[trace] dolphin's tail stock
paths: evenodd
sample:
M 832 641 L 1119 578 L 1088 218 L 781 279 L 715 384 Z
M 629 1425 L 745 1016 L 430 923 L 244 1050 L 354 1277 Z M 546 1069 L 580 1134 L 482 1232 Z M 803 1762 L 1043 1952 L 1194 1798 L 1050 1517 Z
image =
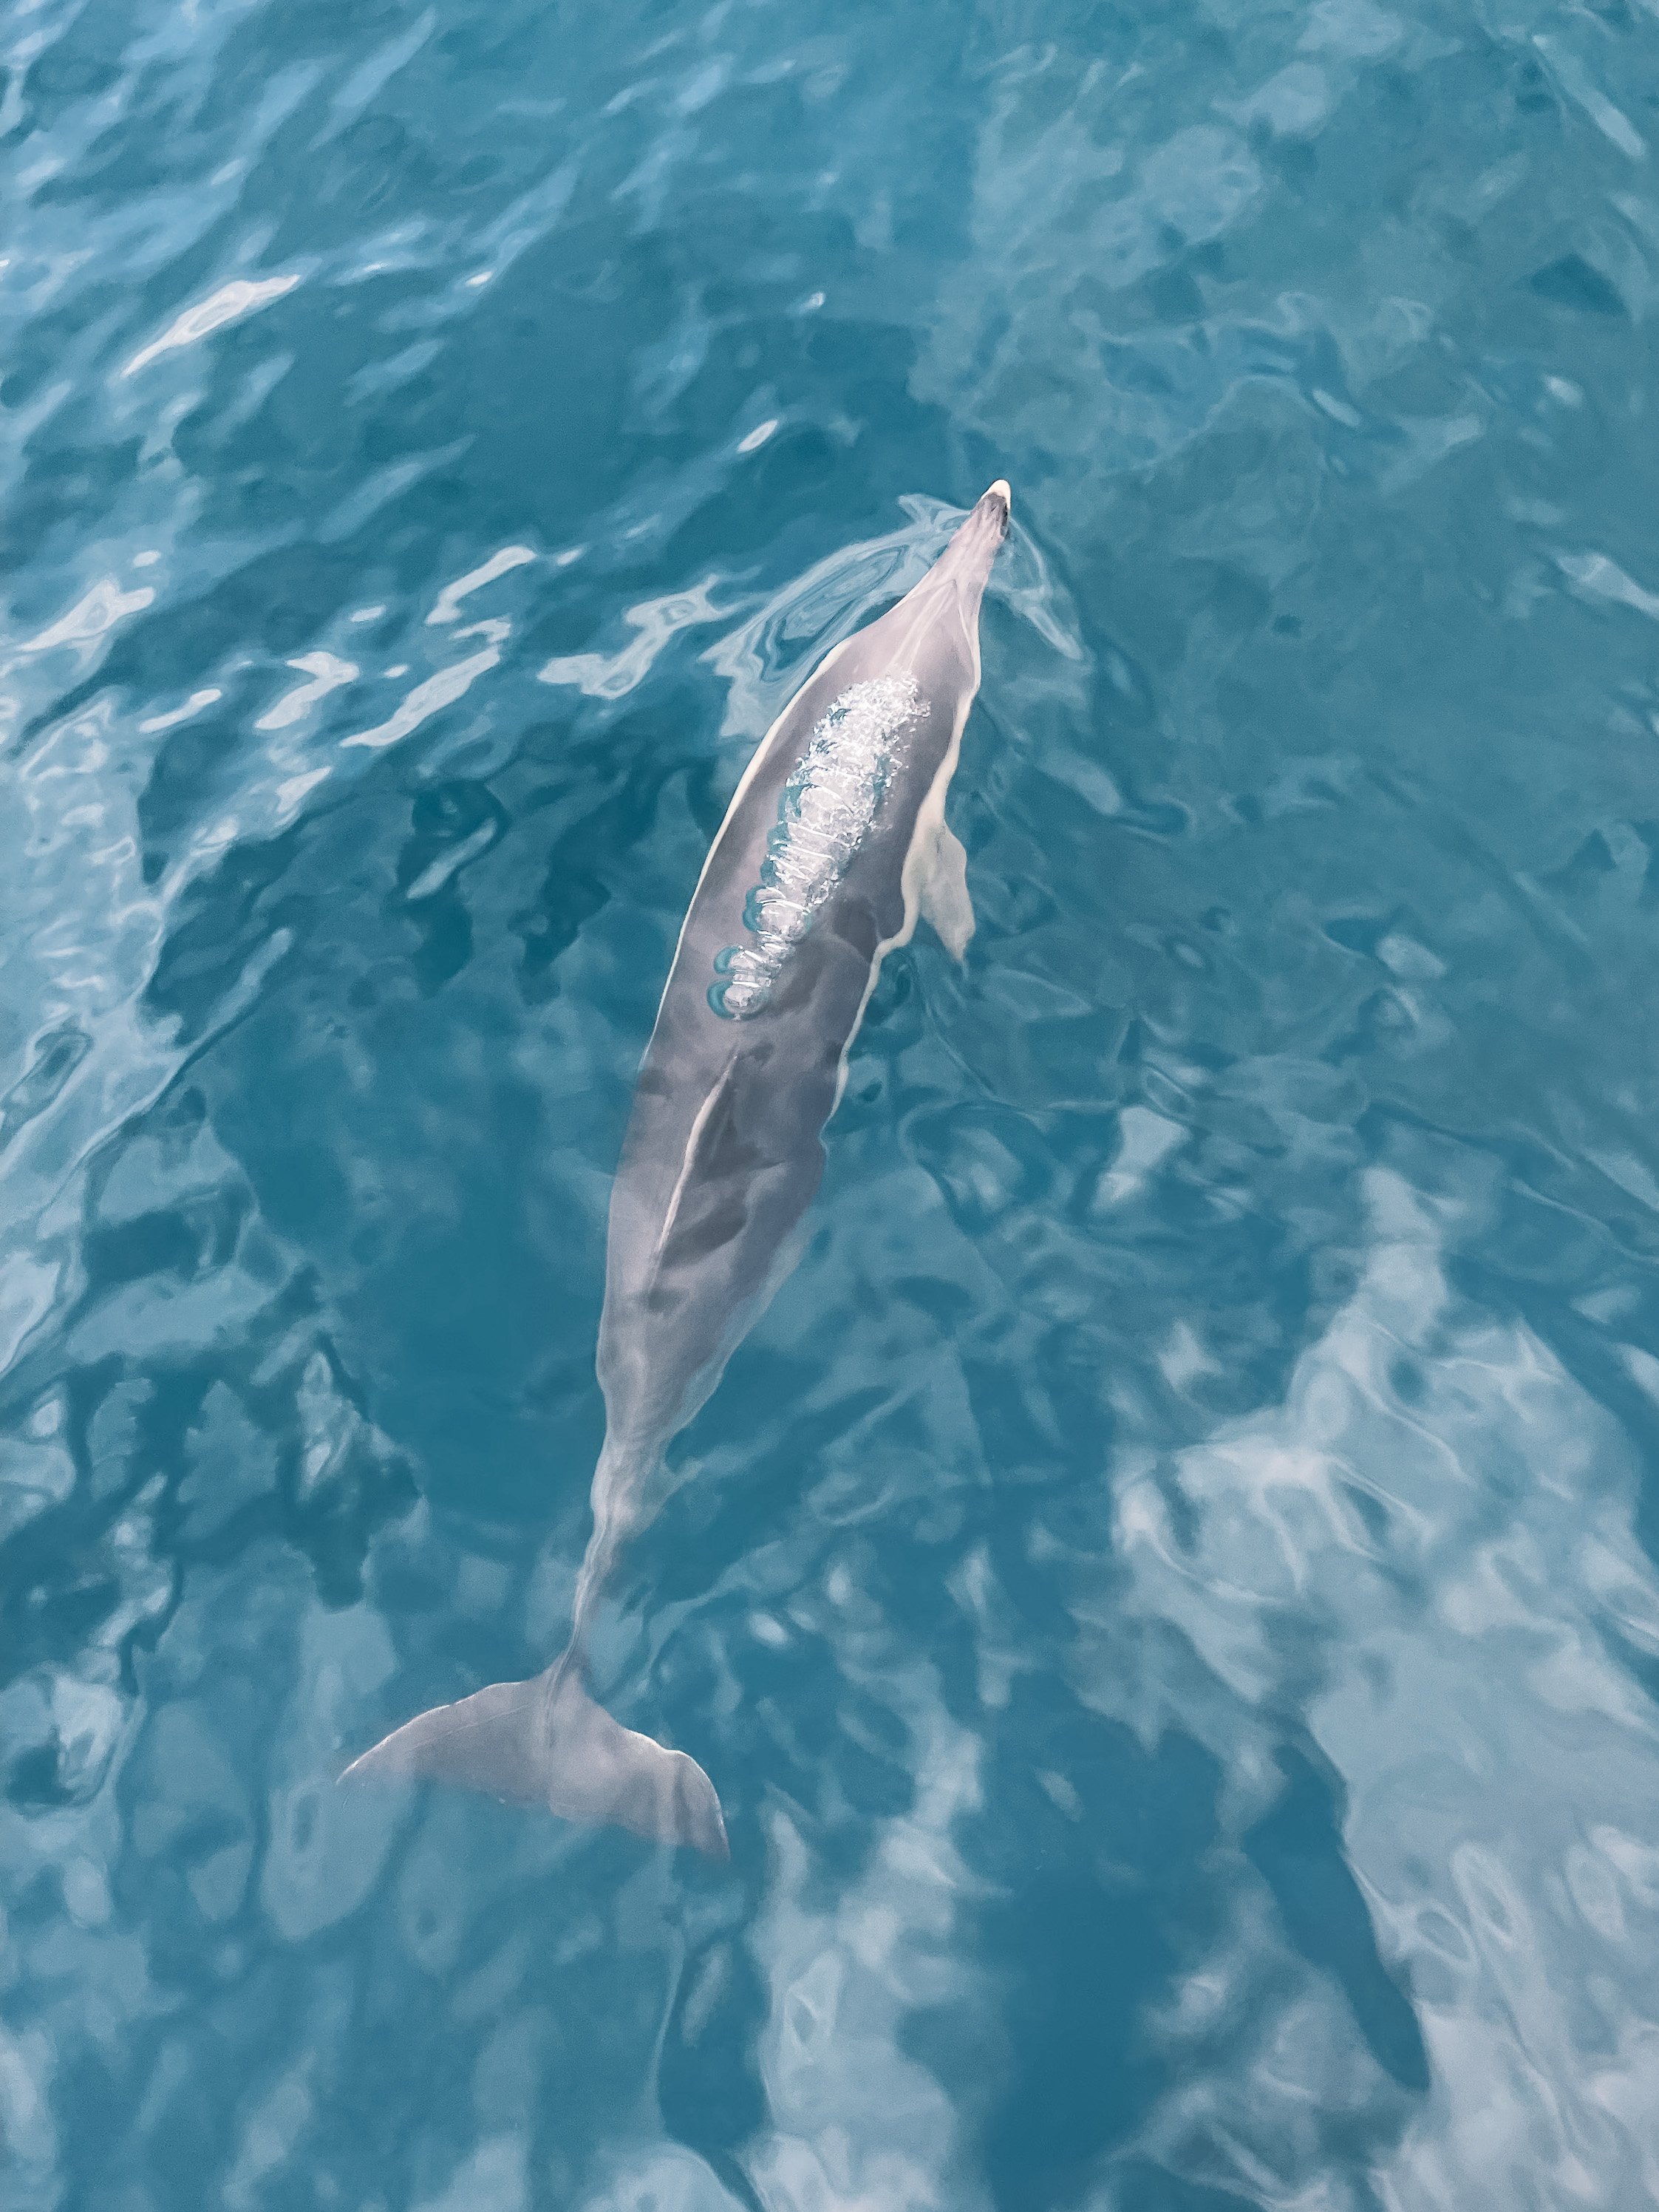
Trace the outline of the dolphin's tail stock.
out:
M 392 1733 L 349 1765 L 340 1779 L 431 1779 L 475 1790 L 510 1803 L 544 1807 L 574 1821 L 618 1825 L 649 1839 L 695 1846 L 714 1859 L 727 1859 L 729 1850 L 719 1798 L 708 1778 L 691 1758 L 623 1727 L 589 1696 L 580 1678 L 580 1662 L 568 1654 L 541 1675 L 526 1681 L 495 1684 L 453 1704 L 432 1708 Z

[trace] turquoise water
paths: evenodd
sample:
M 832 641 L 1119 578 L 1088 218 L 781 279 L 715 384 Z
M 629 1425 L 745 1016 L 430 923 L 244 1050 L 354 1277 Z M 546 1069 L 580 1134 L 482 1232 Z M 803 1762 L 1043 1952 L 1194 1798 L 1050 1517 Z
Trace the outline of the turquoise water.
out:
M 1651 328 L 1659 279 L 1659 23 L 1642 7 L 863 5 L 317 5 L 301 0 L 44 0 L 7 13 L 0 149 L 5 809 L 0 817 L 0 2152 L 17 2212 L 1234 2212 L 1639 2208 L 1659 2192 L 1659 1178 L 1652 985 L 1659 936 L 1659 459 Z M 544 1664 L 563 1640 L 602 1415 L 592 1371 L 609 1181 L 674 933 L 749 749 L 818 654 L 919 575 L 962 507 L 1006 473 L 1016 510 L 984 617 L 984 682 L 951 799 L 980 926 L 961 972 L 927 933 L 888 965 L 857 1050 L 804 1261 L 675 1454 L 688 1480 L 628 1558 L 597 1656 L 609 1705 L 699 1759 L 725 1801 L 729 1869 L 465 1799 L 334 1790 L 343 1760 L 420 1706 Z

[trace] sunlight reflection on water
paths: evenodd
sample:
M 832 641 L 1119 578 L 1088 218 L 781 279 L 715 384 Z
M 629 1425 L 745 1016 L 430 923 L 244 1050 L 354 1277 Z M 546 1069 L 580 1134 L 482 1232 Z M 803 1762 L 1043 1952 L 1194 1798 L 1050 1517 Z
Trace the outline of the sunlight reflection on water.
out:
M 1659 58 L 1644 16 L 1493 19 L 1358 0 L 1110 17 L 1071 9 L 452 10 L 46 2 L 12 21 L 0 123 L 5 324 L 0 832 L 0 2156 L 23 2212 L 338 2204 L 459 2211 L 1262 2206 L 1425 2212 L 1658 2199 L 1659 1169 L 1652 1137 L 1656 885 L 1650 125 Z M 724 1875 L 484 1805 L 336 1792 L 343 1759 L 417 1705 L 544 1664 L 565 1632 L 599 1423 L 592 1365 L 607 1197 L 633 1079 L 690 885 L 750 750 L 815 661 L 923 574 L 966 501 L 1005 473 L 1017 512 L 985 604 L 985 682 L 950 803 L 980 924 L 963 970 L 925 934 L 885 972 L 852 1067 L 803 1264 L 675 1455 L 681 1484 L 619 1583 L 595 1648 L 616 1710 L 704 1761 L 732 1815 Z

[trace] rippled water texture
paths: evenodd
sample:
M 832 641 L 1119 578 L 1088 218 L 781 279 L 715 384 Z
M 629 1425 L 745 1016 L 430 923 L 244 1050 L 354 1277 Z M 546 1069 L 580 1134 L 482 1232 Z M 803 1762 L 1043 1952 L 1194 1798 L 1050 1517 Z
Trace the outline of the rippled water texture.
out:
M 1659 249 L 1659 22 L 1649 5 L 1259 3 L 575 6 L 568 0 L 21 0 L 3 16 L 3 795 L 0 827 L 0 2154 L 15 2212 L 1482 2212 L 1639 2208 L 1659 2194 L 1659 1160 L 1652 992 L 1659 941 L 1659 461 L 1652 337 Z M 819 654 L 920 575 L 963 505 L 1006 473 L 1016 517 L 986 605 L 983 685 L 951 802 L 980 922 L 962 971 L 926 931 L 887 967 L 857 1052 L 803 1263 L 675 1454 L 687 1480 L 629 1558 L 596 1656 L 607 1704 L 704 1764 L 726 1807 L 730 1869 L 441 1794 L 335 1790 L 343 1760 L 422 1705 L 541 1667 L 562 1644 L 602 1417 L 592 1369 L 609 1182 L 656 995 L 707 845 L 754 741 Z

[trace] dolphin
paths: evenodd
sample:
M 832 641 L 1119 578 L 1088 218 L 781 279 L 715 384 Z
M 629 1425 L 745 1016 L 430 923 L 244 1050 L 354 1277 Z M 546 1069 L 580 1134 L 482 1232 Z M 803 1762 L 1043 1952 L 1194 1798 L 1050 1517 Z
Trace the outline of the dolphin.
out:
M 598 1603 L 623 1545 L 649 1521 L 666 1494 L 664 1452 L 716 1387 L 728 1358 L 799 1254 L 798 1229 L 820 1182 L 825 1157 L 821 1135 L 844 1090 L 849 1052 L 887 953 L 908 942 L 921 915 L 959 960 L 974 930 L 963 847 L 945 822 L 945 803 L 981 672 L 978 623 L 982 591 L 1009 523 L 1011 490 L 1000 479 L 980 498 L 927 576 L 884 616 L 830 651 L 767 732 L 737 787 L 687 911 L 641 1072 L 610 1205 L 606 1282 L 597 1357 L 607 1427 L 592 1488 L 592 1528 L 577 1583 L 568 1645 L 548 1670 L 527 1681 L 496 1684 L 419 1715 L 359 1757 L 341 1778 L 430 1778 L 727 1858 L 727 1834 L 714 1785 L 692 1758 L 623 1727 L 589 1695 L 584 1659 Z

